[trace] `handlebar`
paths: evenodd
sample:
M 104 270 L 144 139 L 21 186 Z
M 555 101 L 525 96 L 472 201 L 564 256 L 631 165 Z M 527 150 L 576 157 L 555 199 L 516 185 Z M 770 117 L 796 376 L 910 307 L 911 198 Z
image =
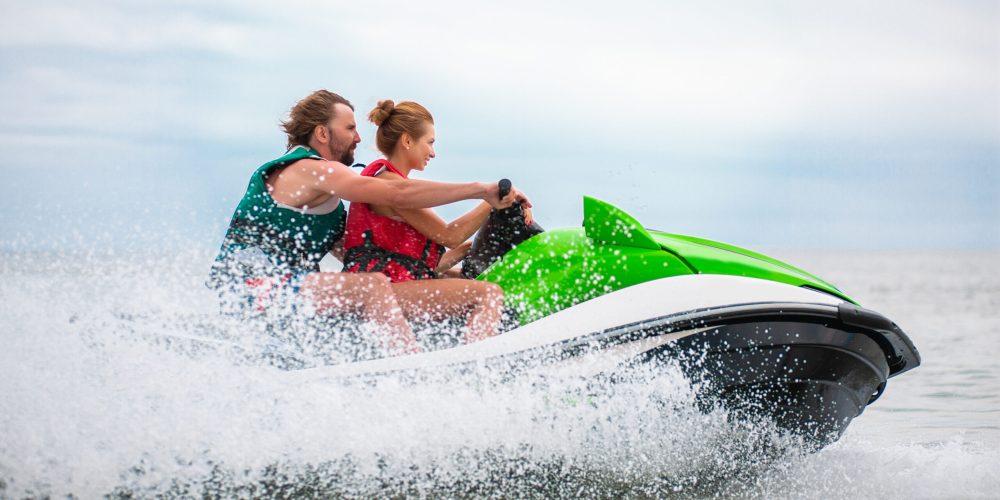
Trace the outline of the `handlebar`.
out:
M 504 178 L 498 182 L 499 192 L 499 198 L 502 199 L 509 194 L 512 187 L 512 182 L 508 179 Z

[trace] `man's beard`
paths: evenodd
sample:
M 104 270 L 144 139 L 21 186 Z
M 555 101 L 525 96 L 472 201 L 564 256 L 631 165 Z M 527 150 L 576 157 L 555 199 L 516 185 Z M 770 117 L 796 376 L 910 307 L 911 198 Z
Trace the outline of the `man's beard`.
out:
M 347 166 L 352 166 L 354 161 L 354 148 L 353 143 L 346 151 L 341 154 L 338 161 L 343 164 Z
M 348 166 L 352 165 L 354 161 L 354 150 L 357 144 L 352 141 L 344 145 L 344 149 L 342 150 L 338 147 L 334 147 L 332 143 L 330 148 L 331 156 L 341 163 Z M 329 137 L 336 138 L 332 130 L 328 129 Z

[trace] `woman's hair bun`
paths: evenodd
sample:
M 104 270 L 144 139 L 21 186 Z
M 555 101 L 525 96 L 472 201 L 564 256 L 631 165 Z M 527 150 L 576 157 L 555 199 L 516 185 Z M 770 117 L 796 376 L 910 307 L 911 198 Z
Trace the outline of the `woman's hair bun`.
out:
M 395 108 L 395 104 L 393 100 L 389 99 L 378 101 L 376 106 L 368 115 L 368 119 L 377 126 L 381 126 L 387 118 L 388 118 Z

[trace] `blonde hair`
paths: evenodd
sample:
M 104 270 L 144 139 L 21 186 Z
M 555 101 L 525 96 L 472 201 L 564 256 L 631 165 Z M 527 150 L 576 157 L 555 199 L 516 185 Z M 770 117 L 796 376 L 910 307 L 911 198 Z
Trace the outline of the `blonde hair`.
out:
M 376 143 L 379 150 L 386 156 L 390 156 L 404 133 L 415 139 L 422 137 L 427 130 L 426 123 L 434 124 L 433 117 L 426 108 L 416 102 L 406 101 L 396 104 L 391 100 L 379 100 L 376 106 L 368 115 L 368 119 L 378 127 L 376 134 Z
M 317 125 L 324 125 L 334 118 L 335 114 L 334 108 L 335 104 L 343 104 L 354 110 L 353 106 L 348 100 L 337 94 L 321 89 L 312 93 L 295 104 L 289 114 L 289 119 L 280 123 L 287 136 L 287 145 L 289 149 L 297 145 L 307 146 Z

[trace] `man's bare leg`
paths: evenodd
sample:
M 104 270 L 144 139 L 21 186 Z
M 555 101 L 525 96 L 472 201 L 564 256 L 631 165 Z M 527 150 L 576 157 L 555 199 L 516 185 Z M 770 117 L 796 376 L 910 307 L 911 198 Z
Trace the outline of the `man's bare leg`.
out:
M 376 323 L 385 333 L 384 345 L 393 354 L 405 354 L 422 351 L 414 335 L 405 318 L 387 277 L 378 273 L 342 273 L 319 272 L 306 275 L 300 288 L 300 293 L 312 302 L 318 313 L 330 315 L 345 312 L 359 312 L 366 319 Z
M 418 318 L 424 316 L 433 319 L 440 319 L 453 316 L 467 317 L 465 341 L 469 343 L 485 339 L 498 333 L 500 324 L 503 298 L 502 288 L 493 283 L 463 279 L 429 279 L 427 280 L 415 280 L 391 284 L 397 300 L 407 318 Z

